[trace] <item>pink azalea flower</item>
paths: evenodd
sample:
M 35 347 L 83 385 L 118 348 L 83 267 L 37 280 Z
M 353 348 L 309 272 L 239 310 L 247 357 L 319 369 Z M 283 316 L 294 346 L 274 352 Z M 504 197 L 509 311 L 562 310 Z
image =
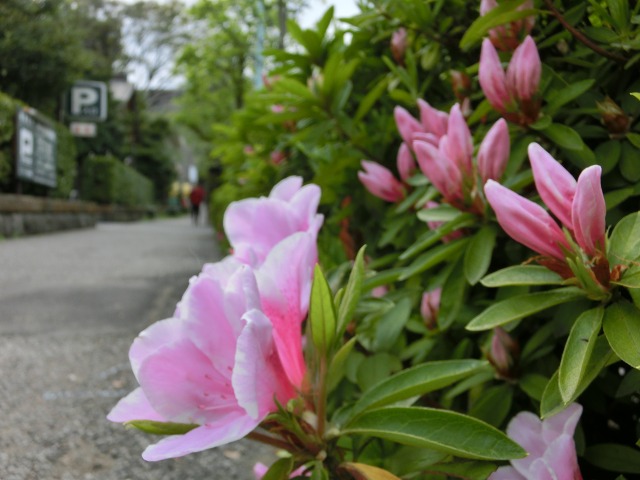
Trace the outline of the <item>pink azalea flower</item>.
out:
M 304 374 L 304 364 L 301 354 L 302 345 L 301 324 L 306 315 L 315 259 L 315 240 L 310 233 L 299 233 L 287 238 L 275 247 L 257 273 L 233 257 L 205 267 L 200 275 L 192 279 L 172 318 L 155 323 L 140 334 L 131 347 L 129 355 L 133 371 L 140 386 L 116 405 L 107 417 L 114 422 L 144 420 L 196 424 L 196 428 L 183 435 L 168 436 L 146 449 L 143 454 L 144 460 L 153 461 L 177 457 L 211 448 L 240 439 L 256 428 L 267 415 L 277 409 L 274 399 L 283 404 L 298 394 Z M 288 262 L 282 262 L 283 256 L 287 256 Z M 283 330 L 293 331 L 284 335 Z
M 411 145 L 413 140 L 413 134 L 420 132 L 426 133 L 423 125 L 410 114 L 407 110 L 397 105 L 394 109 L 394 118 L 399 132 L 403 140 L 407 145 Z
M 541 62 L 536 45 L 532 37 L 527 36 L 522 44 L 515 50 L 507 69 L 506 76 L 507 85 L 512 97 L 521 102 L 524 100 L 529 100 L 537 93 L 541 75 Z
M 446 201 L 457 206 L 464 200 L 464 194 L 462 190 L 462 182 L 463 176 L 458 165 L 449 159 L 446 155 L 447 148 L 440 149 L 427 142 L 416 140 L 413 144 L 413 148 L 416 154 L 419 167 L 423 173 L 443 196 Z M 448 145 L 448 138 L 445 134 L 440 140 L 440 146 Z
M 518 443 L 529 453 L 528 457 L 511 461 L 511 466 L 501 467 L 490 476 L 488 480 L 582 480 L 582 476 L 578 466 L 577 457 L 573 435 L 582 411 L 582 405 L 574 403 L 561 412 L 542 421 L 535 415 L 529 412 L 522 412 L 515 416 L 508 425 L 507 432 L 508 436 Z
M 434 134 L 438 139 L 447 133 L 449 120 L 449 115 L 445 112 L 433 108 L 429 103 L 422 99 L 418 99 L 418 105 L 420 113 L 420 119 L 426 133 Z
M 323 216 L 316 213 L 321 194 L 319 186 L 311 184 L 302 187 L 302 177 L 292 176 L 283 180 L 274 186 L 268 197 L 251 198 L 231 203 L 225 213 L 223 221 L 224 228 L 236 258 L 249 265 L 256 267 L 260 265 L 274 246 L 285 238 L 297 232 L 311 232 L 315 238 L 323 222 Z
M 440 148 L 450 161 L 454 162 L 465 176 L 470 177 L 473 175 L 473 140 L 465 119 L 461 112 L 460 105 L 456 103 L 451 109 L 449 116 L 446 135 L 442 136 L 440 140 Z
M 362 160 L 361 165 L 365 171 L 358 172 L 358 177 L 367 190 L 374 195 L 384 200 L 391 202 L 396 202 L 400 201 L 404 198 L 405 194 L 403 186 L 401 182 L 395 178 L 393 174 L 385 167 L 375 162 Z
M 407 32 L 405 28 L 402 27 L 397 30 L 393 32 L 390 45 L 393 58 L 399 65 L 404 65 L 404 59 L 405 53 L 408 45 L 407 36 L 408 38 Z

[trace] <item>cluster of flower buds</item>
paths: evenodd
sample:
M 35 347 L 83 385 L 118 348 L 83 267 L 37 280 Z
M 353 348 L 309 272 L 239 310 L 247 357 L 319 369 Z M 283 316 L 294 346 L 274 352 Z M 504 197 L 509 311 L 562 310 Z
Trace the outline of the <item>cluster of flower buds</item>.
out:
M 479 65 L 479 83 L 488 101 L 494 109 L 509 121 L 522 125 L 529 125 L 538 119 L 540 108 L 540 102 L 538 91 L 541 75 L 541 62 L 535 41 L 528 35 L 524 41 L 514 52 L 506 71 L 502 67 L 498 53 L 489 38 L 483 41 Z
M 405 142 L 409 141 L 416 155 L 420 169 L 443 196 L 444 201 L 460 209 L 482 215 L 484 211 L 484 203 L 478 187 L 478 176 L 483 182 L 489 179 L 497 180 L 502 176 L 509 158 L 510 143 L 507 125 L 503 119 L 498 120 L 489 131 L 481 143 L 475 163 L 473 156 L 473 142 L 471 134 L 458 103 L 453 106 L 449 114 L 435 110 L 425 102 L 421 102 L 421 122 L 417 122 L 406 110 L 396 107 L 395 114 L 398 127 Z
M 528 149 L 529 157 L 532 167 L 536 188 L 542 200 L 562 226 L 540 205 L 519 195 L 494 181 L 489 180 L 485 186 L 485 195 L 496 214 L 498 221 L 507 234 L 520 243 L 539 253 L 542 257 L 535 260 L 566 278 L 576 277 L 593 298 L 600 298 L 608 293 L 610 277 L 609 265 L 606 255 L 605 217 L 606 207 L 600 180 L 602 168 L 596 164 L 583 170 L 576 181 L 568 171 L 537 143 L 531 143 Z
M 489 30 L 489 38 L 492 44 L 497 48 L 503 51 L 513 51 L 521 42 L 522 38 L 530 33 L 535 23 L 535 16 L 528 16 L 523 19 L 519 19 L 503 25 L 499 25 Z M 496 0 L 482 0 L 480 6 L 480 15 L 483 16 L 498 6 Z M 526 0 L 515 10 L 520 11 L 529 10 L 533 8 L 533 0 Z

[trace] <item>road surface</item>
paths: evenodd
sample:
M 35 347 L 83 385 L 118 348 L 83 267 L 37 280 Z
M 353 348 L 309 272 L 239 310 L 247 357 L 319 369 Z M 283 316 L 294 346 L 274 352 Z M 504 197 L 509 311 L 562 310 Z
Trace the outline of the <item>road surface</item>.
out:
M 256 459 L 271 461 L 270 452 L 245 441 L 175 460 L 147 463 L 139 457 L 145 446 L 154 441 L 154 437 L 110 423 L 104 418 L 116 401 L 136 386 L 128 361 L 127 352 L 137 333 L 153 322 L 171 315 L 191 276 L 198 273 L 203 263 L 219 259 L 211 228 L 191 225 L 187 217 L 129 224 L 103 223 L 92 229 L 0 241 L 0 479 L 5 480 L 202 480 L 253 479 L 250 469 Z

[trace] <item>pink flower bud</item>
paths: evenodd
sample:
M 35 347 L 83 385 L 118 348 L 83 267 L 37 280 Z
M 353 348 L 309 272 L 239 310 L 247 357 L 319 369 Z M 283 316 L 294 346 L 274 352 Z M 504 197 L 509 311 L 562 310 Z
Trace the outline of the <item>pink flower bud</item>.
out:
M 610 133 L 615 134 L 622 134 L 627 132 L 631 122 L 630 118 L 619 105 L 614 102 L 608 95 L 602 102 L 596 102 L 597 109 L 601 115 L 602 122 Z
M 278 165 L 285 161 L 287 157 L 286 153 L 285 153 L 280 150 L 274 150 L 270 155 L 270 159 L 272 164 L 277 166 Z
M 421 122 L 426 132 L 435 135 L 438 139 L 447 133 L 448 125 L 448 114 L 432 107 L 425 101 L 421 99 L 418 99 L 418 104 Z
M 391 43 L 391 49 L 392 55 L 395 61 L 400 65 L 404 65 L 404 59 L 406 50 L 408 45 L 407 40 L 407 33 L 406 29 L 401 27 L 392 34 Z
M 275 104 L 270 107 L 270 108 L 273 113 L 280 113 L 284 112 L 285 109 L 283 105 L 277 104 Z
M 426 326 L 431 330 L 437 328 L 437 319 L 440 303 L 442 288 L 440 287 L 424 292 L 421 302 L 420 311 Z
M 488 356 L 490 361 L 500 375 L 505 378 L 511 378 L 513 375 L 513 368 L 519 355 L 519 345 L 506 331 L 499 327 L 494 329 L 494 334 L 491 343 L 490 351 Z
M 487 200 L 495 212 L 499 223 L 505 232 L 515 240 L 542 255 L 564 260 L 565 256 L 561 247 L 570 250 L 569 245 L 561 229 L 549 214 L 539 205 L 521 196 L 492 180 L 488 180 L 484 189 Z
M 508 90 L 513 98 L 517 99 L 519 102 L 531 100 L 537 94 L 541 76 L 541 62 L 537 47 L 533 39 L 528 35 L 524 41 L 515 51 L 507 69 L 506 79 Z
M 383 286 L 378 286 L 372 289 L 370 293 L 372 297 L 377 298 L 381 298 L 385 296 L 388 292 L 388 290 L 389 290 L 387 286 L 381 285 Z
M 429 143 L 434 146 L 438 147 L 439 143 L 440 137 L 435 136 L 434 134 L 421 132 L 415 132 L 412 136 L 412 140 L 411 144 L 417 140 L 423 141 Z
M 396 202 L 401 201 L 404 197 L 405 193 L 402 185 L 387 168 L 375 162 L 364 160 L 360 163 L 366 172 L 358 171 L 358 177 L 369 192 L 378 197 L 390 202 Z
M 505 112 L 507 107 L 511 100 L 507 84 L 506 76 L 501 64 L 498 54 L 490 40 L 485 39 L 482 44 L 479 66 L 479 82 L 484 93 L 487 99 L 494 109 L 501 113 Z
M 598 250 L 604 253 L 605 241 L 605 224 L 606 207 L 600 180 L 602 170 L 600 166 L 595 165 L 583 170 L 578 179 L 571 212 L 575 237 L 578 244 L 587 254 L 593 256 Z
M 484 184 L 488 180 L 499 180 L 506 168 L 509 159 L 510 149 L 510 139 L 507 124 L 504 119 L 499 119 L 486 134 L 479 148 L 477 159 L 478 169 Z
M 397 166 L 401 180 L 405 182 L 411 177 L 417 168 L 417 166 L 413 156 L 407 144 L 403 142 L 400 147 L 398 151 L 397 158 Z
M 519 44 L 522 36 L 527 35 L 532 29 L 535 23 L 535 17 L 531 16 L 522 19 L 516 20 L 505 24 L 499 25 L 489 30 L 489 37 L 493 45 L 497 48 L 504 51 L 513 51 Z M 480 15 L 484 16 L 490 11 L 498 6 L 496 0 L 482 0 L 480 6 Z M 533 8 L 533 0 L 527 0 L 516 9 L 520 11 Z
M 449 203 L 457 203 L 463 200 L 462 183 L 462 175 L 458 166 L 447 158 L 438 148 L 426 142 L 420 141 L 415 141 L 413 146 L 418 162 L 420 168 L 423 173 L 440 192 Z M 447 138 L 445 135 L 441 140 L 447 143 Z
M 456 164 L 466 177 L 471 177 L 473 174 L 473 166 L 472 162 L 473 154 L 473 142 L 471 134 L 465 119 L 461 112 L 459 104 L 455 104 L 451 109 L 449 117 L 447 134 L 446 151 L 448 158 Z M 444 137 L 441 137 L 441 143 Z
M 403 140 L 407 145 L 411 145 L 413 134 L 417 132 L 425 132 L 425 130 L 421 123 L 416 120 L 407 110 L 397 105 L 394 109 L 394 116 L 398 130 Z
M 572 175 L 556 160 L 537 143 L 531 143 L 528 148 L 529 159 L 531 164 L 537 191 L 545 204 L 564 226 L 573 230 L 572 213 L 572 205 L 576 189 L 576 182 Z

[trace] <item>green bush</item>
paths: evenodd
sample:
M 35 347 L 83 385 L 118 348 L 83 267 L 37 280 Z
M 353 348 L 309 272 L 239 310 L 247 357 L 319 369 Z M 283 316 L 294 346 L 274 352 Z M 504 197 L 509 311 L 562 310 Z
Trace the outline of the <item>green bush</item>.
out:
M 127 206 L 144 206 L 153 203 L 153 186 L 150 180 L 112 156 L 97 156 L 86 159 L 83 168 L 82 198 L 91 201 L 104 204 L 115 204 Z

